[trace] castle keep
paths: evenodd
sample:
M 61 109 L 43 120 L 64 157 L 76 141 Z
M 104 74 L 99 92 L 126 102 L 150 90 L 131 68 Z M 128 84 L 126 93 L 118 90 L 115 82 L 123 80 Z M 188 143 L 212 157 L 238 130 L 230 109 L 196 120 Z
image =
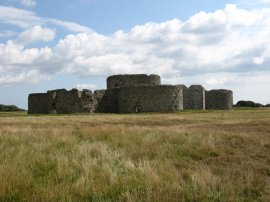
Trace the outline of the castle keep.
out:
M 85 89 L 81 91 L 74 89 L 68 91 L 64 89 L 51 90 L 46 93 L 40 93 L 30 94 L 28 98 L 28 114 L 57 114 L 80 113 L 126 113 L 149 112 L 174 112 L 179 110 L 192 109 L 196 110 L 215 109 L 220 109 L 227 110 L 232 109 L 233 103 L 233 92 L 230 90 L 213 90 L 207 91 L 200 85 L 193 85 L 188 88 L 184 85 L 161 85 L 160 75 L 153 75 L 138 74 L 134 75 L 115 75 L 107 78 L 107 90 L 97 90 L 93 92 L 90 90 Z

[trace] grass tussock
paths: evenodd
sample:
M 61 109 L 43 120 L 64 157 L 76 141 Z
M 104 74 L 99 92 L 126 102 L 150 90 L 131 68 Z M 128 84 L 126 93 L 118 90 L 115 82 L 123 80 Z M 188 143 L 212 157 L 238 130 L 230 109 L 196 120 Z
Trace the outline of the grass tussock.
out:
M 156 114 L 106 115 L 101 114 L 62 116 L 28 116 L 24 113 L 0 113 L 0 201 L 270 201 L 270 111 L 266 109 L 246 110 L 227 111 L 186 111 L 173 114 Z

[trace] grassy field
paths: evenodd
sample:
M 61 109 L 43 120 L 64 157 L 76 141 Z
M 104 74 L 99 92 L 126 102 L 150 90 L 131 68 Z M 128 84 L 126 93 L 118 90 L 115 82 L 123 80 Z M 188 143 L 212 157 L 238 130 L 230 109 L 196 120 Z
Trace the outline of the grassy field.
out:
M 24 113 L 0 113 L 0 201 L 148 201 L 270 201 L 270 110 L 265 108 L 253 110 L 248 109 L 242 110 L 237 109 L 230 111 L 186 111 L 169 114 L 156 114 L 108 115 L 101 114 L 62 116 L 28 116 Z

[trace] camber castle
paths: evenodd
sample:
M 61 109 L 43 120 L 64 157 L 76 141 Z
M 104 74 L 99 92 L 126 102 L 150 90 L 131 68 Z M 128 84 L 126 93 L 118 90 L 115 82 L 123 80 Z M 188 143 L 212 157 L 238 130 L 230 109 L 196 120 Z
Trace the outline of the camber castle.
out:
M 133 74 L 135 75 L 115 75 L 107 78 L 107 90 L 97 90 L 93 92 L 91 90 L 85 89 L 81 91 L 74 89 L 68 91 L 64 89 L 51 90 L 44 93 L 40 93 L 30 94 L 28 98 L 28 114 L 58 114 L 81 113 L 127 113 L 150 112 L 174 112 L 180 110 L 192 109 L 197 110 L 213 109 L 222 110 L 228 110 L 232 109 L 233 103 L 233 91 L 221 89 L 207 91 L 202 85 L 191 85 L 189 88 L 184 85 L 161 85 L 161 80 L 159 75 Z

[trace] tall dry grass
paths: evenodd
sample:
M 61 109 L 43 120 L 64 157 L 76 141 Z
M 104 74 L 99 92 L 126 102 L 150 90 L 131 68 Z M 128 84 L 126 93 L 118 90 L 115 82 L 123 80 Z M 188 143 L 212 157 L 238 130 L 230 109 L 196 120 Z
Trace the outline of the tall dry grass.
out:
M 108 115 L 101 114 L 62 116 L 29 116 L 22 114 L 0 114 L 0 201 L 255 201 L 270 201 L 270 109 L 258 110 L 208 111 L 186 111 L 173 114 L 154 114 Z

